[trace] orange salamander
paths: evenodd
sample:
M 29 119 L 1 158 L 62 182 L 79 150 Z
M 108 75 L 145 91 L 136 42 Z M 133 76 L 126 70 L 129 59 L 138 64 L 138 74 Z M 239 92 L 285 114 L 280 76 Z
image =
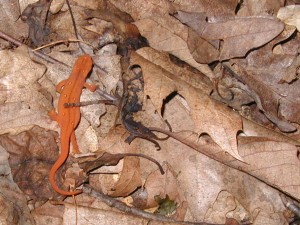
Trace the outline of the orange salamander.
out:
M 62 81 L 57 85 L 56 90 L 60 93 L 60 97 L 58 103 L 58 113 L 56 113 L 54 109 L 49 112 L 50 119 L 57 121 L 60 127 L 61 131 L 60 139 L 61 143 L 61 153 L 59 157 L 53 166 L 50 171 L 49 179 L 52 187 L 55 191 L 63 195 L 75 195 L 83 192 L 79 190 L 71 191 L 64 191 L 58 187 L 55 181 L 55 176 L 57 171 L 63 164 L 67 160 L 69 153 L 70 146 L 70 142 L 71 142 L 75 153 L 79 153 L 78 145 L 76 139 L 75 130 L 78 125 L 80 121 L 81 116 L 79 107 L 65 107 L 63 104 L 73 102 L 79 102 L 82 91 L 84 87 L 94 92 L 97 86 L 92 84 L 87 84 L 86 79 L 88 75 L 92 68 L 93 62 L 91 56 L 87 55 L 81 55 L 77 60 L 74 66 L 71 74 L 68 79 Z

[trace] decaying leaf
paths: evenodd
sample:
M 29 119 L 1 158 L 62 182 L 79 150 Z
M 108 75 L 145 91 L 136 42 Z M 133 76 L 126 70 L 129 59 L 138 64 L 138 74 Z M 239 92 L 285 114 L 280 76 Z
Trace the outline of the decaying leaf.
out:
M 32 42 L 33 45 L 36 46 L 40 45 L 45 42 L 48 37 L 49 33 L 49 31 L 46 27 L 47 14 L 48 14 L 49 9 L 51 1 L 45 0 L 39 0 L 39 1 L 32 3 L 34 4 L 29 4 L 24 10 L 22 13 L 21 17 L 23 21 L 24 21 L 28 24 L 29 28 L 29 37 Z
M 188 34 L 188 38 L 187 42 L 190 52 L 195 60 L 199 62 L 205 63 L 209 63 L 215 61 L 219 56 L 219 51 L 218 46 L 214 46 L 210 43 L 204 39 L 199 36 L 196 32 L 191 29 L 189 29 Z
M 35 222 L 30 212 L 29 208 L 27 204 L 27 200 L 24 194 L 14 182 L 9 165 L 8 161 L 9 155 L 4 148 L 0 145 L 0 168 L 1 174 L 0 187 L 1 191 L 0 198 L 1 209 L 0 218 L 1 224 L 15 224 L 34 225 Z
M 238 225 L 240 224 L 236 221 L 242 221 L 246 223 L 250 224 L 250 212 L 246 210 L 236 198 L 230 193 L 226 191 L 221 191 L 213 205 L 209 208 L 205 216 L 206 220 L 210 220 L 213 218 L 218 224 L 224 223 L 225 219 L 226 221 L 225 225 Z M 229 222 L 228 218 L 232 218 L 236 219 L 236 220 L 235 224 L 232 220 L 230 224 Z M 239 216 L 237 215 L 241 215 L 244 217 L 235 218 L 233 218 Z M 243 212 L 241 213 L 235 213 L 237 212 Z
M 58 150 L 56 140 L 57 136 L 55 132 L 51 131 L 46 131 L 36 126 L 30 130 L 22 132 L 17 135 L 4 135 L 0 136 L 0 145 L 4 147 L 10 155 L 9 161 L 12 171 L 13 178 L 23 192 L 30 196 L 33 201 L 44 201 L 51 197 L 55 196 L 54 192 L 48 179 L 50 169 L 58 157 Z M 65 181 L 62 170 L 56 174 L 60 182 Z M 79 178 L 83 181 L 84 177 Z
M 144 204 L 138 206 L 144 209 L 153 207 L 158 206 L 158 202 L 156 201 L 158 194 L 161 199 L 165 199 L 167 195 L 173 201 L 177 203 L 176 212 L 171 216 L 179 220 L 183 220 L 188 206 L 187 207 L 186 201 L 178 185 L 176 178 L 176 174 L 174 174 L 174 171 L 170 165 L 167 164 L 163 166 L 165 173 L 163 176 L 158 169 L 148 176 L 146 181 L 144 185 L 144 189 L 137 195 L 135 195 L 135 200 L 140 202 L 144 195 L 147 198 L 143 200 Z
M 220 51 L 220 55 L 213 60 L 223 60 L 232 58 L 245 56 L 248 51 L 254 48 L 260 47 L 274 38 L 283 30 L 284 26 L 281 22 L 271 17 L 250 17 L 241 18 L 237 17 L 230 19 L 210 22 L 206 22 L 202 15 L 197 13 L 189 13 L 178 11 L 174 16 L 182 22 L 190 27 L 202 38 L 208 41 L 214 41 L 218 40 L 223 41 Z M 200 57 L 194 59 L 201 64 L 202 58 Z M 260 27 L 256 25 L 260 23 Z

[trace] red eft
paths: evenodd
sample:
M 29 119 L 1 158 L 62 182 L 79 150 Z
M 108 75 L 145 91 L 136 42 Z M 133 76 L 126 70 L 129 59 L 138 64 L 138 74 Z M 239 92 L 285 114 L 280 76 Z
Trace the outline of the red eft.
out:
M 49 112 L 50 119 L 57 121 L 60 127 L 61 131 L 60 139 L 61 143 L 61 153 L 59 157 L 53 166 L 50 171 L 49 179 L 52 187 L 55 191 L 63 195 L 75 195 L 83 192 L 79 190 L 71 191 L 64 191 L 58 187 L 55 181 L 55 176 L 57 171 L 63 164 L 67 159 L 69 154 L 70 144 L 71 141 L 73 147 L 74 153 L 79 153 L 78 145 L 76 139 L 75 130 L 78 125 L 80 121 L 81 116 L 79 107 L 65 107 L 63 104 L 73 102 L 79 102 L 82 91 L 84 87 L 91 91 L 95 91 L 96 85 L 86 83 L 86 79 L 88 75 L 92 68 L 93 62 L 91 56 L 87 55 L 82 55 L 76 61 L 71 74 L 68 79 L 62 81 L 57 85 L 56 90 L 60 93 L 60 97 L 58 103 L 58 112 L 56 113 L 54 109 Z

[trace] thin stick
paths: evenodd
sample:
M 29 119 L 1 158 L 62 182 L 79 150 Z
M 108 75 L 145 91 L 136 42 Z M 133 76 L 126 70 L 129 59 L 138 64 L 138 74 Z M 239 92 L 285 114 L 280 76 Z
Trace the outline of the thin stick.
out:
M 57 44 L 69 42 L 80 42 L 84 43 L 93 47 L 92 45 L 84 41 L 77 39 L 69 39 L 65 40 L 62 40 L 53 42 L 39 47 L 32 50 L 33 51 L 41 50 L 42 49 L 48 47 L 53 46 Z
M 68 10 L 69 10 L 73 26 L 75 35 L 77 39 L 81 39 L 80 38 L 78 34 L 78 31 L 75 21 L 73 13 L 70 5 L 69 0 L 66 0 L 67 6 L 68 6 Z M 80 43 L 78 43 L 79 48 L 81 49 L 83 53 L 85 53 L 84 49 L 81 47 Z
M 131 214 L 140 217 L 150 220 L 165 222 L 169 222 L 181 224 L 186 225 L 217 225 L 219 224 L 214 224 L 202 222 L 196 223 L 198 222 L 177 221 L 171 218 L 156 214 L 154 214 L 135 208 L 130 207 L 125 204 L 125 203 L 121 202 L 118 200 L 108 196 L 100 192 L 98 192 L 89 187 L 85 185 L 83 187 L 83 191 L 84 193 L 96 198 L 108 205 L 108 206 L 113 207 L 125 213 Z
M 123 153 L 124 156 L 131 156 L 144 158 L 149 160 L 150 161 L 151 161 L 157 165 L 162 175 L 165 174 L 165 173 L 162 167 L 158 161 L 148 156 L 143 154 L 133 153 Z
M 115 105 L 115 103 L 113 101 L 109 100 L 90 100 L 92 101 L 87 101 L 75 103 L 65 103 L 64 106 L 65 108 L 74 107 L 78 107 L 91 105 L 96 104 L 106 104 Z
M 72 23 L 74 28 L 74 32 L 77 39 L 80 39 L 78 32 L 78 31 L 75 21 L 73 13 L 70 5 L 69 0 L 66 0 L 67 5 L 71 16 Z M 108 72 L 103 69 L 96 63 L 94 63 L 95 66 L 103 72 L 107 74 Z M 80 44 L 80 43 L 79 41 L 78 45 L 82 52 L 86 54 L 85 50 L 84 50 Z
M 12 43 L 18 47 L 22 45 L 27 46 L 28 49 L 35 55 L 50 63 L 54 63 L 52 64 L 58 63 L 64 66 L 69 67 L 71 67 L 70 66 L 53 58 L 50 56 L 44 54 L 38 51 L 34 51 L 29 47 L 18 40 L 12 37 L 1 31 L 0 32 L 0 38 L 1 38 Z

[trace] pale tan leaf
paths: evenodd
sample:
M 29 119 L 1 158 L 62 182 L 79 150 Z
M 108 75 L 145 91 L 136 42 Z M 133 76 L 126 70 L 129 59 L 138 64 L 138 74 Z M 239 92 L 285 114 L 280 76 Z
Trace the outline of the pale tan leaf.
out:
M 36 125 L 50 129 L 56 130 L 56 124 L 51 122 L 45 111 L 39 112 L 41 111 L 36 111 L 30 108 L 28 104 L 22 103 L 8 103 L 0 106 L 0 114 L 2 115 L 0 118 L 0 134 L 10 133 L 15 134 L 29 129 Z
M 50 7 L 49 11 L 53 14 L 55 14 L 59 12 L 62 8 L 65 2 L 65 0 L 53 0 L 50 6 Z
M 244 169 L 254 176 L 259 178 L 270 184 L 277 187 L 293 196 L 298 199 L 300 199 L 300 162 L 297 156 L 298 152 L 297 147 L 288 143 L 264 140 L 260 141 L 256 139 L 246 138 L 239 138 L 239 150 L 240 154 L 243 158 L 249 164 L 244 166 Z
M 200 152 L 210 157 L 231 167 L 244 172 L 263 181 L 269 185 L 277 188 L 287 193 L 297 199 L 300 199 L 300 186 L 297 179 L 300 162 L 297 156 L 297 148 L 294 144 L 299 144 L 295 141 L 291 140 L 283 135 L 272 135 L 272 131 L 265 128 L 258 129 L 253 126 L 250 128 L 249 123 L 246 128 L 248 135 L 260 135 L 257 137 L 248 137 L 238 136 L 238 147 L 239 155 L 243 158 L 244 162 L 235 159 L 230 155 L 221 150 L 219 146 L 204 136 L 197 140 L 197 135 L 190 132 L 183 132 L 173 133 L 172 137 Z M 183 120 L 183 122 L 188 124 L 190 119 L 188 113 L 184 113 L 178 118 L 167 117 L 172 125 L 175 121 Z M 184 130 L 189 128 L 182 125 Z M 267 135 L 267 138 L 262 137 Z M 177 107 L 178 110 L 181 109 Z
M 216 200 L 213 204 L 208 210 L 205 216 L 206 221 L 208 220 L 212 220 L 216 221 L 216 223 L 222 224 L 228 217 L 231 218 L 235 218 L 239 221 L 249 221 L 251 216 L 250 213 L 241 204 L 232 194 L 227 191 L 221 191 L 218 195 Z M 230 223 L 227 225 L 240 225 L 237 223 Z
M 206 95 L 197 90 L 190 87 L 189 89 L 186 89 L 178 93 L 182 94 L 188 103 L 191 109 L 191 115 L 194 121 L 196 128 L 195 132 L 200 133 L 208 133 L 215 142 L 224 150 L 239 160 L 243 161 L 239 154 L 237 146 L 237 142 L 236 138 L 237 132 L 242 130 L 242 123 L 240 115 L 235 112 L 234 111 L 215 101 Z
M 281 20 L 286 24 L 296 26 L 298 31 L 300 32 L 300 5 L 290 5 L 280 8 L 277 14 L 277 17 Z

